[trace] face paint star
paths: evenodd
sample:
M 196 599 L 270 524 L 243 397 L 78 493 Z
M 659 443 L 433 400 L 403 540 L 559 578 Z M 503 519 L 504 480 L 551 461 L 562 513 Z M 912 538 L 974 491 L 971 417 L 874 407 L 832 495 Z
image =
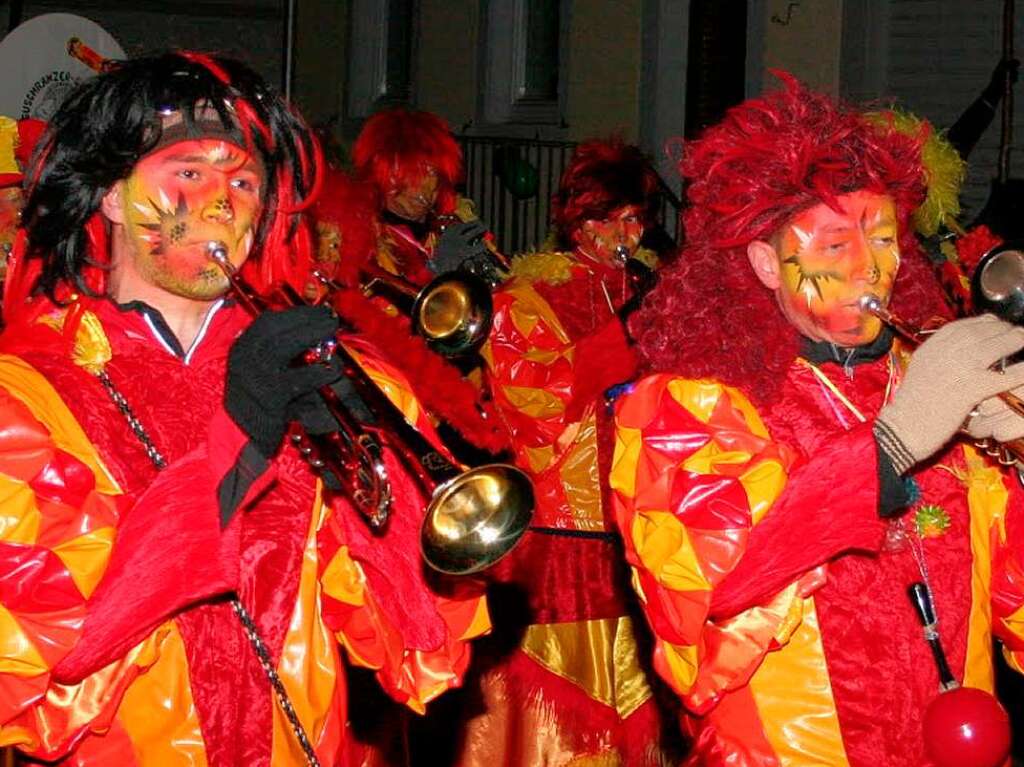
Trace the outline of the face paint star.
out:
M 785 259 L 784 263 L 791 264 L 795 267 L 798 273 L 798 280 L 796 291 L 806 293 L 804 289 L 805 283 L 814 290 L 819 300 L 824 298 L 820 283 L 824 281 L 841 279 L 841 275 L 835 271 L 831 270 L 807 271 L 805 270 L 798 253 Z
M 183 195 L 179 193 L 176 207 L 173 211 L 169 210 L 170 204 L 160 207 L 150 198 L 149 204 L 158 216 L 158 221 L 151 223 L 140 223 L 140 228 L 150 233 L 144 238 L 153 245 L 152 254 L 157 255 L 164 255 L 165 237 L 168 244 L 173 246 L 184 238 L 188 230 L 187 218 L 190 211 Z M 161 199 L 166 200 L 166 195 L 160 190 Z

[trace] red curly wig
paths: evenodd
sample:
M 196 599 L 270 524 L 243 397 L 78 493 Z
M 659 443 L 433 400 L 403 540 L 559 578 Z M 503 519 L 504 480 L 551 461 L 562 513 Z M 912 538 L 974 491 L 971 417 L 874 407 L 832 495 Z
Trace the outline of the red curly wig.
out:
M 606 140 L 593 140 L 579 144 L 561 178 L 558 190 L 553 196 L 551 204 L 551 221 L 559 235 L 562 247 L 573 247 L 572 237 L 586 220 L 606 220 L 613 211 L 628 205 L 635 205 L 641 208 L 644 227 L 654 222 L 658 204 L 658 179 L 648 160 L 636 146 L 625 144 L 619 137 Z
M 318 255 L 317 261 L 321 269 L 327 267 L 334 272 L 328 276 L 348 286 L 358 286 L 360 269 L 370 259 L 374 257 L 377 237 L 376 224 L 376 193 L 371 185 L 358 181 L 339 171 L 328 169 L 325 174 L 321 195 L 311 210 L 311 217 L 316 224 L 325 224 L 337 230 L 340 235 L 337 265 L 321 263 Z
M 892 196 L 898 209 L 901 268 L 893 291 L 893 310 L 913 321 L 950 315 L 939 286 L 913 234 L 910 217 L 924 198 L 926 181 L 920 158 L 925 135 L 908 136 L 887 125 L 870 124 L 861 112 L 806 89 L 789 74 L 775 72 L 784 85 L 780 91 L 741 103 L 687 148 L 679 169 L 688 182 L 689 206 L 683 215 L 688 243 L 678 262 L 660 273 L 660 282 L 630 320 L 630 332 L 637 341 L 644 371 L 667 371 L 693 378 L 710 377 L 744 388 L 759 403 L 771 401 L 798 351 L 800 338 L 778 309 L 774 295 L 758 281 L 747 260 L 746 247 L 752 240 L 769 240 L 795 215 L 822 202 L 836 208 L 838 196 L 861 189 Z
M 429 167 L 438 173 L 438 193 L 435 211 L 441 214 L 448 214 L 454 211 L 456 203 L 455 187 L 463 181 L 463 163 L 461 150 L 444 121 L 432 113 L 397 108 L 379 112 L 368 119 L 357 138 L 352 150 L 352 160 L 359 178 L 374 185 L 382 197 L 393 183 L 416 183 Z

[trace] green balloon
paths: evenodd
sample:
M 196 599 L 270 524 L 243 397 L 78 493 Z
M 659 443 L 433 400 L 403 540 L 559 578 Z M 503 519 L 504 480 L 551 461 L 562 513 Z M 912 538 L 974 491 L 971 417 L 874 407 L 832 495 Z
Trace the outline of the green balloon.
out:
M 534 197 L 537 193 L 539 186 L 539 174 L 537 168 L 530 162 L 518 156 L 512 157 L 505 156 L 504 172 L 499 176 L 507 190 L 517 199 L 524 200 Z

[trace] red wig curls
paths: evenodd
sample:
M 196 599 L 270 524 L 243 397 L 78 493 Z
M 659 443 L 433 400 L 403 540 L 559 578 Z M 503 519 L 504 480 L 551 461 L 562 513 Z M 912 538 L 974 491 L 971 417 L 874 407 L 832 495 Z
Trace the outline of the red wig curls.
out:
M 683 217 L 688 243 L 677 263 L 661 272 L 660 283 L 629 321 L 645 370 L 674 372 L 692 378 L 710 377 L 745 388 L 760 403 L 771 400 L 798 351 L 800 337 L 779 311 L 772 293 L 759 282 L 747 261 L 746 246 L 753 240 L 770 241 L 797 213 L 821 203 L 835 207 L 837 197 L 860 189 L 891 196 L 896 204 L 902 261 L 893 296 L 894 310 L 913 321 L 950 315 L 939 287 L 913 234 L 909 218 L 924 198 L 926 180 L 920 157 L 925 135 L 909 136 L 886 124 L 872 124 L 859 111 L 806 89 L 789 74 L 776 72 L 784 87 L 780 91 L 744 102 L 730 110 L 724 119 L 687 147 L 679 169 L 688 182 L 688 206 Z
M 463 179 L 463 165 L 461 149 L 443 120 L 430 112 L 392 109 L 378 113 L 367 120 L 352 149 L 352 158 L 359 179 L 373 183 L 382 197 L 394 183 L 415 183 L 431 168 L 437 173 L 439 182 L 436 211 L 443 214 L 451 213 L 456 205 L 455 188 Z
M 360 269 L 375 255 L 377 237 L 376 222 L 376 193 L 370 185 L 353 179 L 340 171 L 327 170 L 325 176 L 321 194 L 311 211 L 318 232 L 317 267 L 327 271 L 332 278 L 350 287 L 358 286 Z M 329 252 L 333 237 L 337 252 Z
M 639 206 L 645 227 L 654 221 L 658 204 L 658 179 L 648 160 L 637 147 L 623 143 L 621 139 L 614 138 L 607 140 L 592 140 L 578 145 L 561 178 L 559 188 L 552 199 L 551 220 L 565 246 L 571 246 L 572 236 L 586 220 L 607 220 L 613 211 L 628 205 Z

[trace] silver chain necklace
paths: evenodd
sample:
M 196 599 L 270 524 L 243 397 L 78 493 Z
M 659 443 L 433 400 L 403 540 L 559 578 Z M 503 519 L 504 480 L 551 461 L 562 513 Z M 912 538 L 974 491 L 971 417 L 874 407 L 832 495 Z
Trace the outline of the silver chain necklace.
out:
M 288 695 L 281 678 L 273 666 L 270 652 L 260 635 L 254 620 L 236 595 L 230 599 L 231 606 L 238 618 L 276 697 L 281 710 L 285 715 L 310 767 L 321 767 L 313 747 Z M 115 386 L 106 371 L 102 370 L 95 375 L 125 419 L 132 432 L 143 446 L 148 457 L 157 470 L 165 469 L 168 463 L 123 395 Z

